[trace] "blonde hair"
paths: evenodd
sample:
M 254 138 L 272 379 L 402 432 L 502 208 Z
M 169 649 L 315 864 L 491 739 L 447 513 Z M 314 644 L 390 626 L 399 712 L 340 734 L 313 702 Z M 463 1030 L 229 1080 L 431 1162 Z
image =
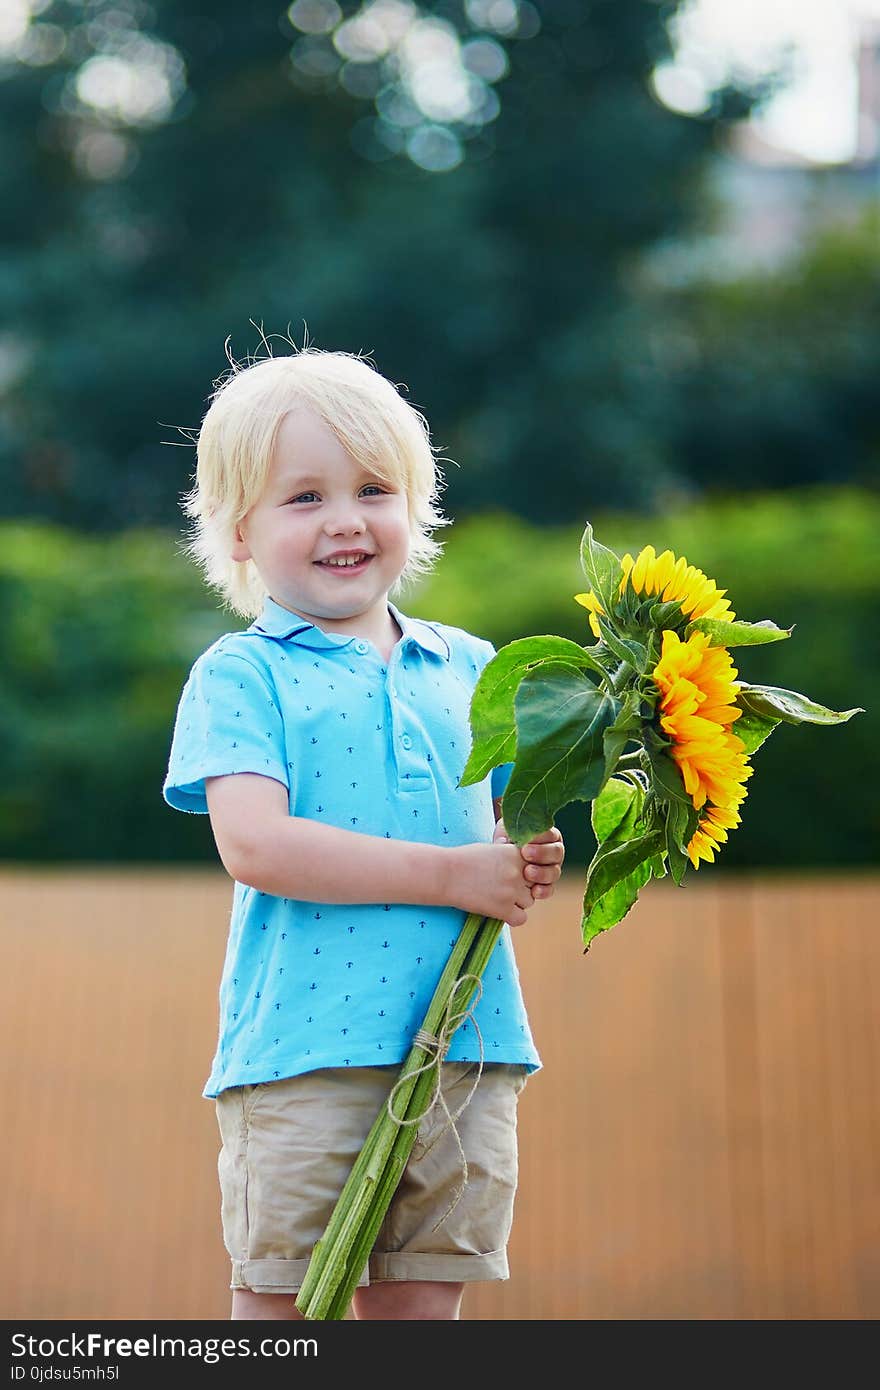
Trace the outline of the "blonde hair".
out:
M 433 528 L 451 524 L 436 505 L 443 482 L 426 420 L 372 364 L 358 354 L 294 346 L 294 353 L 231 363 L 231 372 L 213 382 L 215 389 L 197 437 L 197 465 L 194 488 L 183 496 L 181 507 L 193 523 L 182 550 L 197 563 L 207 584 L 221 594 L 225 606 L 248 618 L 259 616 L 268 592 L 252 560 L 242 562 L 231 559 L 235 525 L 243 520 L 265 489 L 279 427 L 284 416 L 296 405 L 307 405 L 323 419 L 355 462 L 407 495 L 411 543 L 407 563 L 390 591 L 393 596 L 413 581 L 429 573 L 444 547 L 429 534 Z

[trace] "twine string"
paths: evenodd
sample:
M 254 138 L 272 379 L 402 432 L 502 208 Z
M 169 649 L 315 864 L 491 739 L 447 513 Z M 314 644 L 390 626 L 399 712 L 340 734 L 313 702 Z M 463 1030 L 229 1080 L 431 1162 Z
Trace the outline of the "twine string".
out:
M 425 1062 L 401 1076 L 392 1088 L 387 1100 L 388 1113 L 394 1122 L 402 1126 L 420 1125 L 439 1103 L 447 1119 L 425 1148 L 426 1154 L 451 1127 L 458 1149 L 461 1171 L 461 1183 L 450 1205 L 431 1230 L 436 1231 L 456 1208 L 466 1188 L 468 1177 L 467 1159 L 455 1121 L 459 1119 L 474 1095 L 482 1073 L 484 1058 L 483 1040 L 474 1012 L 482 994 L 482 980 L 478 975 L 466 973 L 457 978 L 451 991 L 436 1035 L 421 1027 L 414 1036 L 413 1043 L 428 1054 Z M 455 1112 L 451 1113 L 442 1090 L 441 1065 L 449 1049 L 453 1034 L 466 1019 L 472 1020 L 477 1037 L 479 1053 L 475 1079 L 465 1099 Z M 396 1115 L 392 1104 L 400 1086 L 432 1068 L 436 1071 L 431 1097 L 420 1114 L 406 1118 Z M 468 981 L 473 981 L 475 988 L 468 1007 L 455 1011 L 455 1000 L 459 987 Z

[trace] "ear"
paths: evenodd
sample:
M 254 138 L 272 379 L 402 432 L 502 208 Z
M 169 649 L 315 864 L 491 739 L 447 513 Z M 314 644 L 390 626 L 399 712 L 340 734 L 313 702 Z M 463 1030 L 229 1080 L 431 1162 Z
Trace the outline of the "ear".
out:
M 236 562 L 242 563 L 252 558 L 251 552 L 242 532 L 241 523 L 236 523 L 234 530 L 234 538 L 230 556 Z

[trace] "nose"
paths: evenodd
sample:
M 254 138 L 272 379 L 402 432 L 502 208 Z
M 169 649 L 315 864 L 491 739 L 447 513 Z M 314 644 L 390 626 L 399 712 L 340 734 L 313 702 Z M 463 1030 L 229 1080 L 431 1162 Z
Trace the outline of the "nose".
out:
M 366 528 L 363 516 L 357 503 L 348 501 L 342 501 L 335 506 L 325 522 L 325 530 L 329 536 L 359 536 L 365 533 Z

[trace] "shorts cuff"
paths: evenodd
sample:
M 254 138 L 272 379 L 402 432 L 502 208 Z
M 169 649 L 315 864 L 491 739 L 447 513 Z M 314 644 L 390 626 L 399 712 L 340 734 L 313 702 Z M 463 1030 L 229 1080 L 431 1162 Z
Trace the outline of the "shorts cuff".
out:
M 306 1259 L 289 1260 L 275 1259 L 232 1261 L 232 1274 L 231 1289 L 245 1289 L 258 1293 L 296 1293 L 301 1288 L 310 1261 Z M 358 1282 L 358 1286 L 366 1286 L 370 1280 L 365 1270 Z
M 506 1248 L 483 1254 L 427 1254 L 400 1252 L 372 1253 L 369 1262 L 369 1281 L 397 1281 L 420 1280 L 443 1282 L 471 1282 L 483 1280 L 505 1280 L 510 1277 Z

